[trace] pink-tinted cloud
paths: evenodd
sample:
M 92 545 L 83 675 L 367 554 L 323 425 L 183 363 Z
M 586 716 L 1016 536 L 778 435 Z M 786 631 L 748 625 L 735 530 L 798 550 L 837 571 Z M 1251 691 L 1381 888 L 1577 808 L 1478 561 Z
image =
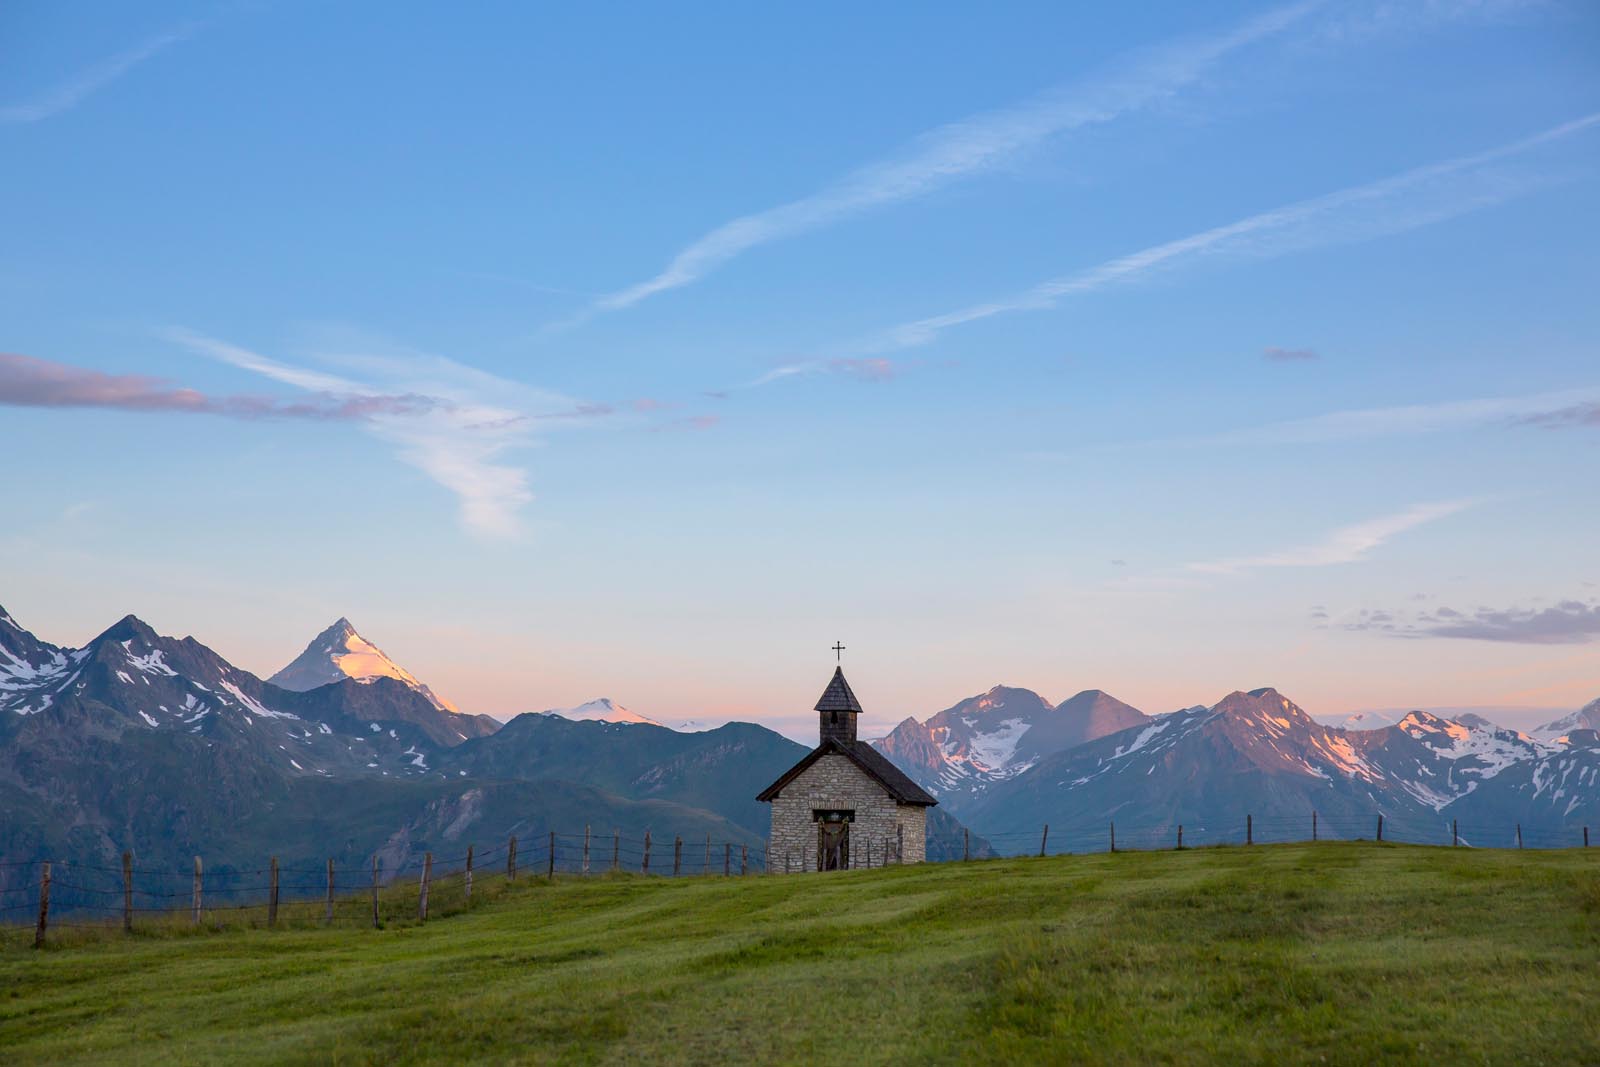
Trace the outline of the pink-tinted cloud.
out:
M 835 372 L 847 374 L 867 381 L 882 382 L 891 380 L 897 372 L 897 367 L 894 361 L 879 356 L 869 358 L 838 358 L 828 361 L 828 368 Z
M 363 421 L 379 416 L 420 414 L 438 405 L 433 399 L 417 395 L 343 396 L 321 393 L 309 399 L 288 401 L 268 396 L 252 395 L 212 396 L 147 376 L 112 374 L 17 354 L 0 353 L 0 405 L 55 408 L 96 408 L 129 411 L 219 415 L 237 418 L 286 418 Z

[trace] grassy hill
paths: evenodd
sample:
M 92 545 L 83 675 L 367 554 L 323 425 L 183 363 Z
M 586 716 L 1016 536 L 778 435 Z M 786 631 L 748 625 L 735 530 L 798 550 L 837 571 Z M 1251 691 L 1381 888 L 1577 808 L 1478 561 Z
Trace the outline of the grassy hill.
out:
M 912 1063 L 1125 1062 L 1600 1062 L 1600 850 L 1490 852 L 1349 842 L 959 863 L 803 877 L 645 879 L 635 875 L 482 881 L 467 909 L 455 884 L 435 887 L 439 919 L 414 922 L 414 887 L 389 891 L 384 930 L 360 927 L 367 905 L 351 900 L 332 929 L 317 928 L 320 907 L 289 907 L 274 931 L 244 912 L 219 931 L 154 920 L 133 935 L 64 929 L 43 953 L 27 947 L 32 931 L 0 933 L 0 1044 L 7 1063 L 422 1062 Z

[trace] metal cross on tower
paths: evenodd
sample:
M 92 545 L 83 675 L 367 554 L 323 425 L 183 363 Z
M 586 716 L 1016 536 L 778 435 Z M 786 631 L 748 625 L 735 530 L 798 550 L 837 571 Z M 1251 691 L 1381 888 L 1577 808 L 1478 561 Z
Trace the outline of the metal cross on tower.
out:
M 831 646 L 836 653 L 836 661 L 842 661 L 842 651 L 846 649 L 842 644 L 836 641 L 835 646 Z

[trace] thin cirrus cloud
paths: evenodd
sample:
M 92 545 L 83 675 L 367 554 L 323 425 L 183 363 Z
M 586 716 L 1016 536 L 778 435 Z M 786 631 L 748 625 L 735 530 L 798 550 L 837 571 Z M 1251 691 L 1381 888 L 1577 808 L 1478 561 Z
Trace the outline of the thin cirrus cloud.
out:
M 906 368 L 904 362 L 882 357 L 835 357 L 837 358 L 810 360 L 776 367 L 752 381 L 745 384 L 744 388 L 754 388 L 793 378 L 821 374 L 837 374 L 868 382 L 879 383 L 890 381 Z
M 382 386 L 283 362 L 188 329 L 173 329 L 165 336 L 194 352 L 287 385 L 320 394 L 370 398 L 396 392 L 428 398 L 430 405 L 415 411 L 375 414 L 364 420 L 363 429 L 393 447 L 397 457 L 455 495 L 462 525 L 471 533 L 490 538 L 512 538 L 521 532 L 520 512 L 533 498 L 526 469 L 509 461 L 512 454 L 533 444 L 537 430 L 582 423 L 611 414 L 611 409 L 528 388 L 446 358 L 422 354 L 384 355 L 337 353 L 325 357 L 329 362 L 351 367 L 387 384 Z
M 941 126 L 922 134 L 899 156 L 869 164 L 810 196 L 723 223 L 684 248 L 654 277 L 596 299 L 586 314 L 624 309 L 662 292 L 686 286 L 753 248 L 815 230 L 876 208 L 921 197 L 953 181 L 991 168 L 1063 132 L 1103 123 L 1158 102 L 1203 78 L 1222 57 L 1284 31 L 1322 5 L 1322 0 L 1309 0 L 1271 10 L 1220 35 L 1182 41 L 1134 54 L 1098 77 L 1059 88 L 1024 103 Z
M 1397 234 L 1498 204 L 1548 183 L 1549 178 L 1521 176 L 1491 166 L 1600 126 L 1600 113 L 1592 113 L 1492 149 L 1415 168 L 1390 177 L 1283 206 L 1104 262 L 1091 268 L 1043 282 L 1019 294 L 904 323 L 857 347 L 863 352 L 881 352 L 929 344 L 949 329 L 1007 314 L 1054 309 L 1066 298 L 1137 281 L 1155 272 L 1220 254 L 1264 258 Z
M 1318 567 L 1358 562 L 1399 534 L 1463 511 L 1475 502 L 1468 500 L 1455 500 L 1420 504 L 1401 512 L 1364 521 L 1336 529 L 1320 540 L 1254 556 L 1243 556 L 1189 564 L 1188 570 L 1216 574 L 1236 574 L 1257 569 Z
M 161 33 L 82 71 L 33 99 L 0 106 L 0 123 L 24 123 L 40 121 L 70 110 L 90 96 L 164 50 L 193 36 L 200 28 L 201 23 L 185 23 Z
M 1195 439 L 1194 443 L 1233 444 L 1300 444 L 1434 433 L 1497 424 L 1556 427 L 1592 423 L 1600 426 L 1600 386 L 1544 393 L 1344 410 L 1306 418 L 1275 422 Z
M 0 353 L 0 405 L 49 408 L 94 408 L 132 412 L 200 414 L 249 419 L 277 418 L 363 421 L 386 415 L 417 415 L 435 405 L 431 398 L 415 395 L 353 395 L 343 391 L 319 391 L 311 400 L 293 401 L 263 395 L 234 395 L 214 396 L 148 376 L 108 373 L 18 354 Z

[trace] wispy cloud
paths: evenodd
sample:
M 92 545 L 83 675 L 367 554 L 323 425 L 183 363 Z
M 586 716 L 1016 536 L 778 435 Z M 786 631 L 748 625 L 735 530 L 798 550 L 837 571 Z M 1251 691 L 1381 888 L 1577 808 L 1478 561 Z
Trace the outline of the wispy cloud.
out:
M 300 401 L 257 395 L 211 395 L 149 376 L 113 374 L 17 354 L 0 353 L 0 405 L 54 408 L 96 408 L 131 412 L 201 414 L 250 419 L 283 418 L 366 421 L 382 416 L 418 415 L 434 407 L 437 401 L 419 395 L 351 395 L 346 390 L 320 391 L 311 399 Z
M 907 368 L 905 362 L 882 357 L 837 357 L 833 358 L 809 360 L 777 367 L 746 384 L 746 388 L 761 386 L 788 379 L 821 374 L 840 374 L 863 381 L 878 383 L 890 381 Z
M 1374 631 L 1398 637 L 1463 639 L 1526 644 L 1574 644 L 1600 640 L 1600 604 L 1570 599 L 1545 608 L 1478 608 L 1471 612 L 1461 612 L 1445 607 L 1403 618 L 1392 612 L 1365 610 L 1341 628 L 1353 631 Z
M 1212 443 L 1309 443 L 1432 433 L 1500 423 L 1514 423 L 1551 426 L 1581 424 L 1586 415 L 1600 408 L 1600 386 L 1545 393 L 1346 410 L 1300 419 L 1280 421 L 1209 436 L 1202 440 Z
M 1473 501 L 1458 500 L 1421 504 L 1399 513 L 1373 519 L 1336 529 L 1321 540 L 1259 555 L 1237 557 L 1188 564 L 1190 570 L 1204 573 L 1231 574 L 1262 568 L 1317 567 L 1357 562 L 1399 534 L 1459 512 L 1471 506 Z
M 91 95 L 165 49 L 190 37 L 200 28 L 200 23 L 185 23 L 170 29 L 82 71 L 34 99 L 0 106 L 0 122 L 19 123 L 40 121 L 69 110 Z
M 169 330 L 167 336 L 195 352 L 288 385 L 317 393 L 369 398 L 395 393 L 428 398 L 432 404 L 418 411 L 374 414 L 363 423 L 368 431 L 396 448 L 396 455 L 457 496 L 462 524 L 473 533 L 491 537 L 510 537 L 520 532 L 520 511 L 533 499 L 526 470 L 507 461 L 508 455 L 532 444 L 537 430 L 588 422 L 611 413 L 609 406 L 586 404 L 511 382 L 448 358 L 416 353 L 337 352 L 322 356 L 325 361 L 360 370 L 367 380 L 358 380 L 284 362 L 191 330 Z
M 871 209 L 917 198 L 956 180 L 989 169 L 1063 132 L 1103 123 L 1158 102 L 1202 78 L 1224 56 L 1285 30 L 1321 5 L 1321 0 L 1309 0 L 1273 10 L 1217 36 L 1176 42 L 1133 54 L 1088 80 L 1063 86 L 1024 103 L 962 120 L 925 132 L 896 156 L 866 166 L 812 195 L 722 224 L 681 250 L 662 271 L 649 279 L 597 299 L 589 313 L 623 309 L 659 293 L 688 285 L 752 248 L 821 228 Z
M 1515 420 L 1523 424 L 1541 426 L 1546 428 L 1589 427 L 1600 428 L 1600 402 L 1590 401 L 1558 409 L 1521 415 Z
M 861 346 L 860 351 L 877 352 L 928 344 L 951 328 L 1006 314 L 1053 309 L 1065 298 L 1136 281 L 1156 271 L 1223 254 L 1261 258 L 1395 234 L 1503 202 L 1549 180 L 1542 177 L 1529 178 L 1499 171 L 1490 166 L 1600 125 L 1600 113 L 1593 113 L 1496 148 L 1420 167 L 1390 177 L 1290 204 L 1113 259 L 1079 272 L 1048 280 L 1020 293 L 900 325 Z

